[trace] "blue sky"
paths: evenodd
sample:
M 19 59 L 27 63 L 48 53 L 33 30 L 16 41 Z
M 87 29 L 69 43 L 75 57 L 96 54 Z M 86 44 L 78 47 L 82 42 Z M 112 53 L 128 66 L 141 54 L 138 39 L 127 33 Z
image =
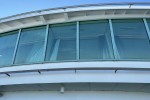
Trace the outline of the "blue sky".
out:
M 43 9 L 52 8 L 58 7 L 69 6 L 73 5 L 88 4 L 99 3 L 103 3 L 120 2 L 150 2 L 150 0 L 0 0 L 0 18 L 1 18 L 17 14 L 31 11 Z

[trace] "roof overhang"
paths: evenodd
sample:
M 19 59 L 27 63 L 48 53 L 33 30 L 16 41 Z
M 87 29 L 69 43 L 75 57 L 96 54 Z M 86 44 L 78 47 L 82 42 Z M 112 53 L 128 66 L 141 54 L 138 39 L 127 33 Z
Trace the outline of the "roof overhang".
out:
M 3 18 L 0 19 L 0 33 L 1 33 L 18 29 L 42 25 L 67 22 L 78 21 L 90 20 L 105 19 L 130 18 L 150 18 L 150 3 L 110 3 L 108 4 L 93 4 L 87 5 L 73 6 L 56 8 L 41 10 L 29 12 Z

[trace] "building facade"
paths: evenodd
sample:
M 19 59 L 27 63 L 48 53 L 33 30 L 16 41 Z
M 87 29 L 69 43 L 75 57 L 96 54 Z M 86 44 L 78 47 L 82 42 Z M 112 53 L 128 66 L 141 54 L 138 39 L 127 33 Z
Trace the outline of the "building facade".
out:
M 150 3 L 111 3 L 107 4 L 97 4 L 74 6 L 55 8 L 24 13 L 0 19 L 0 100 L 53 100 L 84 100 L 82 99 L 91 100 L 125 100 L 129 99 L 136 100 L 149 100 L 150 96 L 150 29 Z

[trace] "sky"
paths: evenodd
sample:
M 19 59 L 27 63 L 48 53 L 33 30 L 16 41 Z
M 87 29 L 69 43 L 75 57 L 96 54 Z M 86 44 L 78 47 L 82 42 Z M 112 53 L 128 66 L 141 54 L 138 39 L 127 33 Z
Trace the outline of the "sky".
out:
M 87 4 L 104 3 L 121 2 L 150 2 L 150 0 L 0 0 L 0 18 L 5 18 L 3 17 L 11 16 L 13 15 L 27 12 L 32 11 L 44 9 L 53 8 L 60 7 L 69 6 L 78 5 Z

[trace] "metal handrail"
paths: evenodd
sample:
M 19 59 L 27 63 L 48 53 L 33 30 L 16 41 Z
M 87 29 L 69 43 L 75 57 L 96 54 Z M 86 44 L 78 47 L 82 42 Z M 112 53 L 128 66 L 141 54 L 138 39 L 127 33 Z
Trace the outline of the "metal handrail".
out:
M 114 67 L 106 68 L 104 67 L 100 68 L 96 68 L 92 67 L 94 68 L 66 68 L 52 69 L 38 69 L 30 70 L 26 70 L 12 71 L 0 72 L 0 74 L 6 74 L 8 76 L 12 76 L 9 74 L 18 73 L 23 73 L 38 72 L 40 74 L 42 73 L 40 72 L 47 71 L 61 71 L 74 70 L 75 74 L 77 70 L 114 70 L 115 72 L 115 73 L 119 70 L 125 70 L 129 71 L 127 70 L 140 71 L 138 70 L 143 71 L 150 71 L 150 69 L 146 68 L 114 68 L 116 67 L 112 68 Z

